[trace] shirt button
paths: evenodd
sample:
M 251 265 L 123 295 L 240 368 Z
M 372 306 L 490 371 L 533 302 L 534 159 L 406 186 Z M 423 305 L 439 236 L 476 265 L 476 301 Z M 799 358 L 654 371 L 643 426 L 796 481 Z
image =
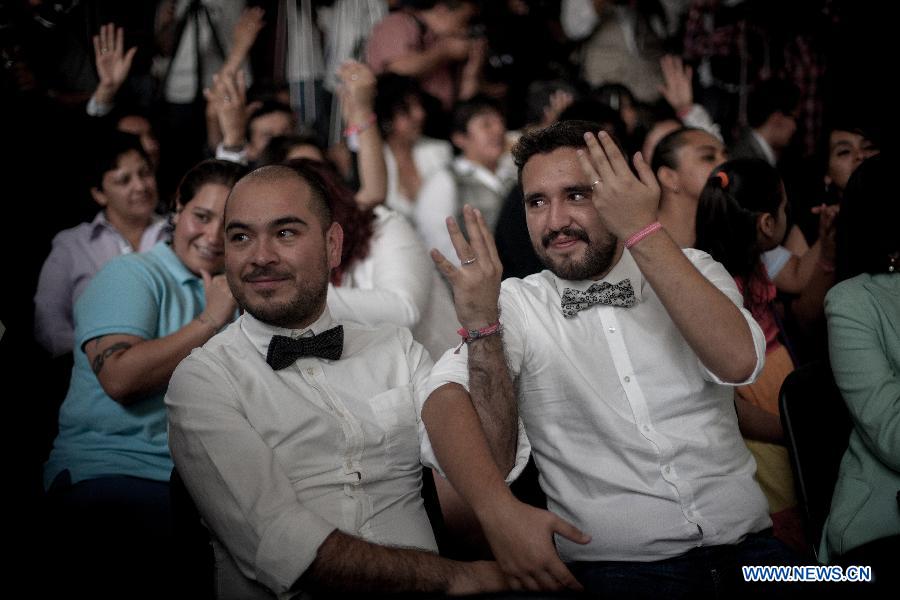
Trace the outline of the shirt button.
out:
M 609 327 L 608 330 L 611 333 L 615 333 L 616 330 L 615 327 Z
M 307 368 L 307 374 L 311 376 L 314 375 L 315 372 L 313 368 L 311 367 L 309 368 Z
M 647 425 L 643 425 L 642 429 L 644 430 L 642 431 L 648 432 L 650 431 L 650 427 Z
M 665 473 L 668 474 L 670 473 L 671 469 L 669 465 L 666 465 L 663 470 L 664 470 Z
M 630 382 L 630 377 L 625 375 L 624 380 L 626 383 Z

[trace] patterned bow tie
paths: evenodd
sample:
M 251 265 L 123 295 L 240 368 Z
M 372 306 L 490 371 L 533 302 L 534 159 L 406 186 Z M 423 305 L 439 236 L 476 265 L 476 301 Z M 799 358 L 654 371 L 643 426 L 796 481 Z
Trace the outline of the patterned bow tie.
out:
M 633 288 L 629 279 L 625 279 L 615 284 L 601 282 L 593 284 L 584 292 L 570 288 L 565 288 L 562 295 L 561 304 L 563 313 L 566 318 L 574 317 L 578 312 L 597 304 L 628 308 L 632 307 L 636 301 Z
M 269 345 L 266 361 L 275 371 L 283 369 L 291 365 L 300 357 L 311 356 L 333 360 L 341 359 L 344 335 L 342 326 L 339 325 L 317 335 L 295 339 L 288 336 L 274 335 Z

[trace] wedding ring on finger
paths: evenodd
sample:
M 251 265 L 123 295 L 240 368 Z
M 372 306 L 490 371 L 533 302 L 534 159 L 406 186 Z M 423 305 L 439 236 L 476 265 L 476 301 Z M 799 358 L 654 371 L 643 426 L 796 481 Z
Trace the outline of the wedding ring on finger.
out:
M 358 75 L 354 73 L 355 74 L 351 74 L 350 79 L 354 81 L 355 81 L 358 79 Z
M 229 103 L 231 100 L 232 99 L 228 96 L 224 96 L 223 98 L 223 102 L 225 103 Z
M 464 266 L 473 264 L 477 261 L 477 257 L 473 257 L 462 261 L 462 265 Z
M 591 187 L 592 189 L 601 182 L 599 179 L 597 179 L 591 183 Z

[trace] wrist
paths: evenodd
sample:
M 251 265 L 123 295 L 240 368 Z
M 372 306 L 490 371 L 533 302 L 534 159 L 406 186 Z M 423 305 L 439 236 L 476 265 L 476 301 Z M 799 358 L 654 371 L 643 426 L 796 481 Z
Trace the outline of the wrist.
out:
M 96 89 L 93 95 L 97 103 L 105 105 L 112 104 L 115 96 L 116 90 L 114 87 L 108 85 L 100 84 Z
M 638 230 L 633 233 L 625 240 L 624 244 L 625 248 L 630 249 L 637 244 L 646 238 L 660 231 L 663 227 L 659 221 L 653 221 L 653 222 Z
M 218 332 L 224 325 L 225 323 L 219 324 L 209 315 L 204 312 L 196 317 L 196 321 L 197 321 L 202 325 L 209 330 L 214 334 Z
M 676 114 L 679 119 L 683 119 L 691 112 L 693 108 L 693 104 L 685 104 L 675 109 Z
M 246 143 L 243 137 L 231 136 L 227 135 L 223 135 L 222 145 L 224 150 L 231 152 L 239 152 L 244 149 Z

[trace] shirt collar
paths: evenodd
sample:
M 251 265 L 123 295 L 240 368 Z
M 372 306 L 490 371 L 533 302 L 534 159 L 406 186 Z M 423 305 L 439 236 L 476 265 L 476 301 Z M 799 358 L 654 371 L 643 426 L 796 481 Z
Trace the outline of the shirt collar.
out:
M 327 306 L 319 318 L 308 327 L 303 329 L 288 329 L 269 324 L 259 320 L 249 313 L 245 311 L 240 318 L 240 327 L 251 343 L 263 356 L 267 356 L 269 344 L 274 335 L 281 335 L 295 339 L 319 334 L 333 327 L 335 323 Z
M 168 243 L 164 241 L 160 241 L 149 251 L 154 253 L 169 271 L 182 285 L 193 282 L 199 282 L 202 286 L 202 278 L 190 271 L 176 254 Z
M 460 175 L 473 177 L 493 191 L 499 192 L 503 189 L 505 181 L 510 179 L 510 175 L 515 173 L 510 168 L 514 169 L 514 164 L 509 153 L 505 153 L 501 158 L 498 164 L 497 170 L 493 172 L 483 166 L 468 159 L 462 156 L 458 157 L 454 160 L 454 168 Z
M 111 232 L 120 233 L 109 221 L 104 210 L 100 210 L 91 222 L 91 238 L 96 239 L 105 229 Z M 154 214 L 148 227 L 146 228 L 145 233 L 155 230 L 156 241 L 161 241 L 167 237 L 166 224 L 167 218 L 163 216 Z
M 628 250 L 623 248 L 622 254 L 619 260 L 607 274 L 599 280 L 582 280 L 576 281 L 568 280 L 552 275 L 555 286 L 560 298 L 566 288 L 572 288 L 584 292 L 593 284 L 601 282 L 616 284 L 625 279 L 630 279 L 633 288 L 636 302 L 640 302 L 642 298 L 642 290 L 644 283 L 642 273 Z
M 774 151 L 767 141 L 759 134 L 755 130 L 751 130 L 751 134 L 756 141 L 765 156 L 765 159 L 770 165 L 775 166 L 777 161 Z

